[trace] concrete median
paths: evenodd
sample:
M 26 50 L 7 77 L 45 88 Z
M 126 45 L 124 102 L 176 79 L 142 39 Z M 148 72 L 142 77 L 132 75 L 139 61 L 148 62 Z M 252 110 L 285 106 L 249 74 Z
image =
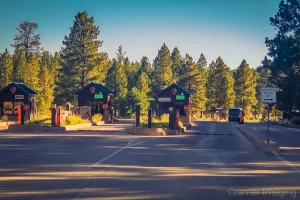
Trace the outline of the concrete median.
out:
M 270 140 L 268 145 L 266 138 L 264 139 L 260 138 L 255 135 L 255 130 L 254 130 L 249 127 L 245 125 L 236 125 L 236 127 L 251 143 L 260 151 L 270 151 L 281 152 L 279 145 L 277 145 L 274 141 Z
M 166 129 L 164 128 L 151 128 L 135 127 L 130 127 L 132 128 L 127 128 L 125 132 L 130 133 L 128 134 L 138 135 L 155 136 L 165 136 L 166 134 Z

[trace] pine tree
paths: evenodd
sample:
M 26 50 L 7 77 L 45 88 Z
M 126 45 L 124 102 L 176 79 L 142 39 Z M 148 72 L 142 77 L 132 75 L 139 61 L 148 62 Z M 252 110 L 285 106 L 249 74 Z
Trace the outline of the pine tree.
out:
M 13 81 L 16 82 L 24 82 L 24 80 L 23 76 L 26 71 L 26 64 L 27 60 L 26 58 L 25 51 L 21 49 L 15 49 L 13 56 Z
M 192 57 L 188 54 L 186 54 L 185 57 L 184 62 L 181 66 L 179 74 L 180 76 L 178 82 L 179 85 L 184 88 L 188 90 L 190 90 L 190 89 L 192 85 L 193 79 L 193 75 L 194 77 L 195 72 L 193 72 L 194 67 L 196 67 Z
M 48 53 L 50 52 L 44 51 L 42 55 L 40 63 L 39 83 L 39 87 L 37 90 L 38 93 L 37 100 L 38 111 L 41 113 L 48 113 L 54 98 L 53 93 L 54 95 L 56 69 L 55 71 L 56 66 L 55 65 L 57 64 L 55 58 Z
M 173 51 L 171 55 L 172 63 L 172 67 L 171 67 L 172 69 L 173 77 L 176 83 L 177 82 L 178 82 L 180 78 L 181 74 L 181 67 L 183 63 L 182 62 L 183 59 L 182 58 L 179 50 L 176 46 L 173 50 Z
M 124 67 L 126 74 L 128 85 L 128 90 L 133 89 L 131 88 L 136 87 L 138 76 L 138 72 L 140 69 L 140 63 L 136 62 L 130 62 L 128 57 L 124 61 Z
M 113 63 L 112 67 L 108 70 L 105 83 L 105 86 L 109 88 L 110 90 L 115 91 L 115 94 L 117 98 L 122 98 L 126 97 L 127 91 L 127 79 L 126 74 L 124 68 L 118 61 L 114 60 Z
M 137 88 L 138 90 L 147 94 L 148 94 L 150 90 L 149 87 L 149 82 L 147 74 L 145 72 L 141 72 L 143 73 L 139 76 L 137 84 Z
M 40 40 L 40 35 L 37 33 L 36 32 L 38 28 L 38 24 L 35 22 L 31 22 L 25 21 L 21 23 L 20 23 L 18 27 L 16 28 L 17 32 L 17 33 L 14 38 L 14 44 L 10 44 L 17 49 L 24 49 L 24 50 L 27 56 L 28 53 L 38 53 L 43 49 L 39 46 L 41 45 Z
M 159 49 L 158 54 L 154 61 L 154 76 L 155 81 L 154 86 L 154 93 L 156 94 L 163 89 L 169 85 L 174 82 L 172 74 L 172 68 L 171 70 L 172 62 L 170 55 L 170 52 L 168 48 L 165 43 L 164 43 L 160 50 Z
M 85 11 L 76 14 L 74 23 L 68 36 L 65 36 L 63 43 L 64 47 L 62 48 L 61 57 L 61 63 L 62 67 L 60 70 L 60 74 L 58 84 L 58 86 L 60 89 L 58 93 L 58 97 L 61 103 L 68 101 L 75 101 L 75 96 L 78 90 L 83 87 L 90 82 L 99 79 L 100 73 L 95 73 L 96 69 L 101 65 L 103 55 L 98 52 L 98 48 L 102 45 L 102 41 L 98 40 L 98 37 L 100 32 L 99 28 L 94 24 L 95 22 L 93 17 L 89 17 Z
M 299 65 L 300 61 L 299 51 L 300 33 L 300 19 L 299 10 L 300 4 L 299 0 L 289 0 L 285 1 L 281 0 L 278 11 L 275 16 L 270 18 L 271 25 L 278 31 L 274 38 L 266 38 L 265 43 L 268 48 L 269 52 L 268 54 L 273 60 L 270 70 L 271 70 L 271 74 L 270 83 L 272 86 L 276 86 L 278 91 L 277 96 L 277 105 L 282 111 L 290 113 L 294 110 L 300 109 L 300 69 Z
M 201 112 L 201 118 L 202 116 L 202 111 L 206 110 L 207 101 L 206 94 L 207 74 L 207 64 L 205 56 L 202 53 L 200 57 L 198 60 L 197 65 L 195 65 L 192 72 L 193 76 L 193 80 L 191 86 L 191 91 L 193 91 L 192 100 L 192 106 L 196 112 Z
M 256 87 L 256 97 L 258 101 L 257 105 L 256 106 L 256 114 L 263 114 L 265 110 L 264 107 L 265 107 L 263 103 L 261 102 L 260 97 L 261 88 L 269 86 L 270 70 L 271 64 L 272 64 L 271 60 L 268 59 L 266 55 L 264 59 L 261 63 L 263 64 L 262 65 L 256 68 L 257 77 L 256 82 L 257 82 Z
M 218 87 L 218 82 L 217 77 L 215 71 L 216 73 L 216 65 L 215 61 L 211 61 L 213 62 L 209 65 L 207 72 L 206 92 L 207 101 L 206 106 L 207 110 L 208 109 L 212 107 L 215 107 L 216 101 L 216 91 Z
M 12 58 L 10 54 L 6 48 L 3 54 L 0 53 L 0 88 L 2 88 L 6 86 L 12 82 L 13 76 L 13 63 Z
M 206 107 L 207 98 L 206 97 L 206 72 L 203 70 L 199 69 L 197 65 L 194 65 L 194 66 L 191 73 L 192 74 L 191 79 L 191 86 L 190 91 L 192 95 L 191 98 L 191 107 L 193 112 L 195 112 L 195 113 L 204 111 Z
M 234 84 L 234 80 L 233 75 L 229 67 L 226 65 L 221 57 L 218 57 L 216 61 L 215 78 L 216 83 L 214 86 L 218 88 L 214 88 L 215 92 L 215 98 L 216 98 L 215 102 L 217 106 L 217 107 L 221 107 L 227 109 L 234 106 L 235 97 Z
M 138 89 L 139 88 L 134 87 L 129 93 L 130 94 L 130 98 L 133 106 L 134 105 L 136 104 L 134 103 L 139 103 L 141 107 L 141 115 L 146 115 L 147 113 L 148 108 L 150 104 L 149 103 L 148 97 L 146 93 L 145 92 Z M 136 109 L 133 109 L 133 113 L 134 111 Z
M 123 47 L 120 45 L 118 48 L 116 53 L 117 57 L 116 58 L 118 62 L 122 65 L 124 65 L 124 62 L 126 58 L 125 57 L 126 52 L 123 51 Z
M 144 56 L 143 57 L 140 62 L 140 68 L 138 73 L 139 73 L 140 76 L 142 72 L 145 72 L 148 77 L 151 73 L 152 71 L 151 65 L 149 61 L 148 57 Z
M 201 69 L 206 70 L 207 68 L 207 63 L 206 58 L 201 52 L 200 58 L 198 60 L 197 64 L 200 70 Z
M 31 88 L 36 91 L 39 89 L 39 74 L 40 72 L 39 55 L 29 53 L 28 58 L 26 64 L 26 70 L 23 71 L 23 76 L 24 84 L 25 84 Z
M 109 68 L 109 63 L 108 54 L 103 52 L 101 52 L 97 58 L 96 63 L 95 61 L 94 69 L 91 70 L 87 77 L 87 79 L 92 81 L 100 83 L 104 83 L 105 78 L 108 70 Z
M 250 68 L 249 64 L 244 60 L 243 60 L 240 65 L 237 69 L 235 77 L 235 87 L 234 85 L 236 96 L 235 101 L 235 105 L 244 109 L 246 113 L 246 116 L 250 116 L 251 114 L 252 107 L 256 105 L 257 104 L 256 93 L 256 75 L 254 70 Z

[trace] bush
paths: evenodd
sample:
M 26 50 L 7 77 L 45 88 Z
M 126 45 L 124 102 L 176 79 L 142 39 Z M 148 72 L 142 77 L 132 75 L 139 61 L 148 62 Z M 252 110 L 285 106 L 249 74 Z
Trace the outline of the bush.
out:
M 164 122 L 169 123 L 169 114 L 163 114 L 160 119 L 161 122 Z
M 102 119 L 102 115 L 100 114 L 96 114 L 92 117 L 92 121 L 95 122 L 100 122 Z
M 89 123 L 89 120 L 83 119 L 82 120 L 81 116 L 73 115 L 69 116 L 66 117 L 65 125 L 73 125 L 85 123 Z
M 299 125 L 300 125 L 300 117 L 296 117 L 296 116 L 292 118 L 290 122 L 292 123 L 290 124 Z
M 1 121 L 4 122 L 8 122 L 8 119 L 7 115 L 3 115 L 5 116 L 2 116 Z

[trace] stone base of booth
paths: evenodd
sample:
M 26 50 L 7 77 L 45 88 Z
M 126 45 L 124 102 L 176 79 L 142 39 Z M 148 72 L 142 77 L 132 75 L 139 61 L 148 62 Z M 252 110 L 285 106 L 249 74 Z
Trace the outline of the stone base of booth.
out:
M 18 125 L 12 124 L 14 125 L 9 125 L 8 128 L 8 133 L 29 133 L 42 132 L 42 127 L 43 126 L 34 124 L 26 125 Z
M 126 131 L 127 133 L 135 135 L 139 135 L 156 136 L 165 136 L 166 134 L 166 129 L 164 128 L 147 128 L 137 127 L 133 127 L 131 128 L 127 128 Z
M 182 128 L 179 130 L 175 130 L 167 129 L 166 132 L 167 135 L 179 135 L 183 133 L 183 129 Z
M 58 132 L 62 131 L 75 130 L 92 126 L 92 123 L 85 123 L 83 124 L 72 125 L 60 126 L 47 126 L 35 124 L 16 125 L 15 124 L 11 125 L 8 126 L 8 128 L 7 132 L 10 133 L 29 133 L 48 132 Z
M 0 122 L 0 127 L 6 126 L 6 127 L 12 124 L 17 124 L 17 122 L 13 122 L 11 121 L 9 122 Z

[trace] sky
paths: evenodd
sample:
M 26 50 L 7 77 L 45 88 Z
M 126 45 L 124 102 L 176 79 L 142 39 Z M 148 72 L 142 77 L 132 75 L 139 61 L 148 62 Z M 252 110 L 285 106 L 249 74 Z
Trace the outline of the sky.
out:
M 276 14 L 280 0 L 150 0 L 146 1 L 142 0 L 0 0 L 0 52 L 7 48 L 12 52 L 13 48 L 9 45 L 13 43 L 13 38 L 16 33 L 16 27 L 23 21 L 37 22 L 39 26 L 38 31 L 41 37 L 41 42 L 44 49 L 53 53 L 61 49 L 64 36 L 69 34 L 76 12 L 87 11 L 88 15 L 95 17 L 95 23 L 100 29 L 99 39 L 104 41 L 99 51 L 108 53 L 110 58 L 115 57 L 118 46 L 121 45 L 131 61 L 140 61 L 143 56 L 147 56 L 152 63 L 164 41 L 171 51 L 177 46 L 183 57 L 187 52 L 196 62 L 202 53 L 206 56 L 208 63 L 220 56 L 230 68 L 237 68 L 243 59 L 247 60 L 251 67 L 256 67 L 260 65 L 261 61 L 268 52 L 264 42 L 266 37 L 273 37 L 276 33 L 274 29 L 270 24 L 270 18 Z

